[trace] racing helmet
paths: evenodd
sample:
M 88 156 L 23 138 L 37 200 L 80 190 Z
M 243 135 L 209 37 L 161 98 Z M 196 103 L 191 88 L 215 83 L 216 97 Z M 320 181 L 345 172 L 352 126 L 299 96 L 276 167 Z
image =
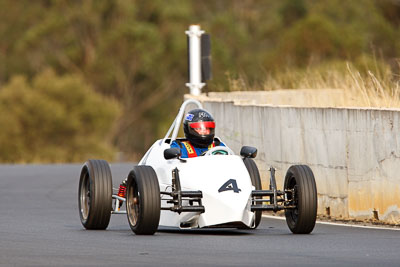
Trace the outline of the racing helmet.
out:
M 215 133 L 215 121 L 210 113 L 202 109 L 193 109 L 188 112 L 185 117 L 183 124 L 184 132 L 185 136 L 193 145 L 204 148 L 209 146 L 213 142 Z

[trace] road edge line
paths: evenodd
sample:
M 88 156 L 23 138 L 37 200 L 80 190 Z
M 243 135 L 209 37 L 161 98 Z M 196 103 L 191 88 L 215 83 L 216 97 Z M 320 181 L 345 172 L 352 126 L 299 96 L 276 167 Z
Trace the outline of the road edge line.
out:
M 376 226 L 370 226 L 358 225 L 350 224 L 338 223 L 321 221 L 317 220 L 316 223 L 319 224 L 332 225 L 337 226 L 341 226 L 357 228 L 374 229 L 381 230 L 385 230 L 400 231 L 400 227 L 399 229 L 395 228 L 382 227 Z M 266 218 L 282 220 L 286 220 L 285 217 L 276 216 L 268 215 L 262 215 L 262 217 Z

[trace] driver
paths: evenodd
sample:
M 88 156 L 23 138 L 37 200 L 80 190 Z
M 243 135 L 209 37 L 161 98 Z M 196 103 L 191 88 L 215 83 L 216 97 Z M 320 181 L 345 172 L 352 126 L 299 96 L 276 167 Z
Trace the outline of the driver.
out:
M 181 158 L 190 158 L 199 156 L 203 154 L 213 147 L 218 146 L 226 146 L 218 138 L 214 138 L 215 132 L 215 121 L 210 113 L 202 109 L 194 109 L 189 111 L 186 115 L 183 124 L 184 133 L 186 138 L 187 139 L 182 141 L 178 140 L 173 141 L 171 145 L 171 149 L 175 147 L 181 149 Z

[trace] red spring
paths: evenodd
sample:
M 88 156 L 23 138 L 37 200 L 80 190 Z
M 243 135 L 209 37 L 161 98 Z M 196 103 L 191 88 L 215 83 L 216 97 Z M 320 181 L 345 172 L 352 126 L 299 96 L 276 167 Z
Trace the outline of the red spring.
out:
M 125 198 L 126 194 L 126 186 L 122 184 L 121 184 L 119 188 L 118 195 L 120 197 L 121 197 Z

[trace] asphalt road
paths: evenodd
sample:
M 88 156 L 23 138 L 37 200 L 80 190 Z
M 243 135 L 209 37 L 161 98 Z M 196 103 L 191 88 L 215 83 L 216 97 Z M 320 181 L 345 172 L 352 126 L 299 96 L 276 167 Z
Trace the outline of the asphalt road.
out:
M 77 205 L 78 178 L 81 165 L 0 165 L 0 266 L 24 266 L 28 265 L 47 266 L 61 265 L 66 266 L 111 266 L 115 265 L 130 266 L 159 266 L 196 265 L 221 266 L 277 266 L 320 266 L 400 266 L 400 231 L 355 228 L 317 224 L 311 235 L 292 235 L 283 220 L 263 218 L 258 230 L 194 230 L 176 231 L 161 229 L 153 236 L 135 236 L 129 227 L 125 215 L 113 215 L 107 231 L 85 231 L 80 223 Z M 112 168 L 115 184 L 119 183 L 128 173 L 132 165 L 128 164 L 114 164 Z

